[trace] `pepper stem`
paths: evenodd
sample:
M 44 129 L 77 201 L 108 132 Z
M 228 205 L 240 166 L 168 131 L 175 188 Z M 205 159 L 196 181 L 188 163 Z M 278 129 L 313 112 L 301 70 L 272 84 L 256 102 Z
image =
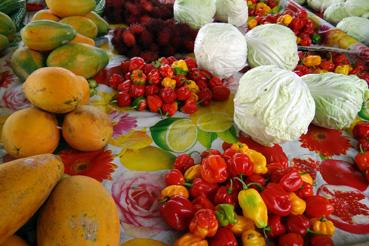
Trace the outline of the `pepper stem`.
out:
M 308 233 L 315 235 L 325 235 L 323 234 L 318 232 L 312 231 L 309 227 L 307 230 L 307 234 Z
M 187 182 L 186 183 L 185 181 L 184 186 L 190 188 L 192 187 L 192 184 Z
M 267 232 L 271 232 L 272 230 L 273 229 L 269 226 L 267 226 L 263 228 L 263 233 L 265 238 L 268 238 Z
M 233 181 L 234 180 L 230 179 L 230 186 L 227 190 L 228 195 L 229 194 L 232 194 L 233 190 Z
M 242 185 L 244 190 L 249 189 L 249 186 L 254 185 L 261 191 L 263 190 L 263 188 L 259 183 L 253 182 L 246 184 L 241 178 L 237 177 L 234 178 L 239 181 Z
M 359 146 L 360 153 L 363 154 L 364 152 L 364 151 L 361 144 Z

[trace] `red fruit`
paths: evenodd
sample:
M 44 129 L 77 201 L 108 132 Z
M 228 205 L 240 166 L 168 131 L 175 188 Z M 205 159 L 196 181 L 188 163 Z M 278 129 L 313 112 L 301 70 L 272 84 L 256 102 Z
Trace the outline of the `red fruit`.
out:
M 126 60 L 122 62 L 120 66 L 124 75 L 125 74 L 130 71 L 129 70 L 130 61 L 128 60 Z
M 183 185 L 185 184 L 185 180 L 183 176 L 183 175 L 180 170 L 176 169 L 171 169 L 165 176 L 165 182 L 167 186 L 172 185 Z
M 216 86 L 223 86 L 223 84 L 222 80 L 218 77 L 214 76 L 214 77 L 210 79 L 209 83 L 209 87 L 212 88 Z
M 334 244 L 330 236 L 319 235 L 315 235 L 314 237 L 313 235 L 310 241 L 310 246 L 334 246 Z
M 163 78 L 164 77 L 171 77 L 169 78 L 173 77 L 174 73 L 170 65 L 169 64 L 166 64 L 162 65 L 159 69 L 159 71 Z
M 132 97 L 140 97 L 144 96 L 145 92 L 145 86 L 143 85 L 133 85 L 131 86 L 130 95 Z
M 119 107 L 125 107 L 130 105 L 131 103 L 131 98 L 129 94 L 124 92 L 119 92 L 117 96 L 117 102 Z
M 148 75 L 148 82 L 151 84 L 159 84 L 161 81 L 162 80 L 159 70 L 154 68 L 154 69 L 151 70 Z
M 159 86 L 157 85 L 147 85 L 145 88 L 145 96 L 155 95 L 159 93 Z
M 322 196 L 316 195 L 315 196 L 311 196 L 306 199 L 306 210 L 305 212 L 308 217 L 313 218 L 329 217 L 334 211 L 334 207 L 333 206 L 328 199 Z
M 163 115 L 172 116 L 178 111 L 178 106 L 177 102 L 172 102 L 174 103 L 169 103 L 163 104 L 162 109 L 162 113 Z
M 131 74 L 130 78 L 134 85 L 135 84 L 140 85 L 144 85 L 146 82 L 146 76 L 142 70 L 138 69 L 137 70 L 133 70 L 131 73 Z
M 190 98 L 188 99 L 187 99 L 185 104 L 184 105 L 183 107 L 182 105 L 181 111 L 184 113 L 191 114 L 197 111 L 198 109 L 196 103 L 196 101 L 195 101 Z
M 110 87 L 115 88 L 113 89 L 117 89 L 118 85 L 124 82 L 124 78 L 121 75 L 117 74 L 113 74 L 110 78 L 108 83 Z
M 196 81 L 202 78 L 205 79 L 207 79 L 203 77 L 199 69 L 198 68 L 194 68 L 192 69 L 191 69 L 188 75 L 190 79 L 194 80 L 195 81 Z
M 169 103 L 167 104 L 173 103 L 176 99 L 176 95 L 175 91 L 171 88 L 170 87 L 166 87 L 160 90 L 160 94 L 159 94 L 162 99 L 164 103 Z
M 191 91 L 187 88 L 189 87 L 183 86 L 176 90 L 177 99 L 181 101 L 184 101 L 191 97 Z
M 138 70 L 138 69 L 142 69 L 145 64 L 144 58 L 143 60 L 141 57 L 134 57 L 130 59 L 129 71 Z
M 202 88 L 198 94 L 199 100 L 200 100 L 202 105 L 207 106 L 211 101 L 212 97 L 212 93 L 209 88 L 205 87 L 207 88 Z
M 142 7 L 145 11 L 149 12 L 149 13 L 153 11 L 153 7 L 154 8 L 152 3 L 150 1 L 142 0 L 140 2 L 140 3 Z
M 147 99 L 149 110 L 152 112 L 158 112 L 161 108 L 163 104 L 162 100 L 159 96 L 155 95 L 151 96 L 148 96 Z
M 131 24 L 129 27 L 129 31 L 130 31 L 134 34 L 138 34 L 142 33 L 145 29 L 141 24 L 134 23 L 136 24 Z
M 196 61 L 192 58 L 189 57 L 185 58 L 185 61 L 189 70 L 192 70 L 193 68 L 197 68 L 197 66 Z
M 122 39 L 124 43 L 127 47 L 132 47 L 136 45 L 136 39 L 135 37 L 130 31 L 126 30 L 124 31 L 123 31 L 122 35 Z
M 170 40 L 171 34 L 170 35 L 170 30 L 166 28 L 165 28 L 159 32 L 157 39 L 159 45 L 164 46 L 168 45 Z
M 154 66 L 150 63 L 146 64 L 145 63 L 143 70 L 146 75 L 148 75 L 154 68 Z
M 328 71 L 333 71 L 335 68 L 335 64 L 332 62 L 328 60 L 323 60 L 319 66 L 321 67 L 319 68 L 321 68 Z
M 175 75 L 174 78 L 176 81 L 176 86 L 177 88 L 182 86 L 187 80 L 186 76 L 182 74 L 177 74 L 179 75 Z
M 142 47 L 148 48 L 150 47 L 153 41 L 153 39 L 152 35 L 149 31 L 145 30 L 144 29 L 140 35 L 140 43 L 144 46 Z
M 213 100 L 218 101 L 225 101 L 229 98 L 230 94 L 230 90 L 227 87 L 223 86 L 216 86 L 212 88 L 213 98 Z
M 124 76 L 125 81 L 126 80 L 130 80 L 131 76 L 131 72 L 127 72 Z
M 132 84 L 131 80 L 125 80 L 125 81 L 118 85 L 117 90 L 120 92 L 126 93 L 128 94 L 130 90 Z
M 177 60 L 174 56 L 173 56 L 171 56 L 167 58 L 168 61 L 170 66 L 171 65 Z
M 158 60 L 161 65 L 165 65 L 165 64 L 169 65 L 169 63 L 166 57 L 162 57 L 158 59 Z
M 281 236 L 280 237 L 278 241 L 278 246 L 303 246 L 304 244 L 303 238 L 300 234 L 294 233 L 288 233 Z

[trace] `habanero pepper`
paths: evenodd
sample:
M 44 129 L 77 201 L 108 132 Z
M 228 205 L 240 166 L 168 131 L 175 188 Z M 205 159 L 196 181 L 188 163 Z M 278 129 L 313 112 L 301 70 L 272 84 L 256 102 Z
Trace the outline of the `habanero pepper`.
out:
M 327 60 L 323 60 L 320 65 L 320 68 L 327 71 L 334 71 L 335 67 L 335 64 L 331 61 Z
M 159 87 L 156 85 L 149 85 L 145 86 L 145 94 L 146 96 L 157 95 L 159 92 Z
M 176 80 L 176 88 L 185 87 L 183 86 L 187 80 L 186 76 L 182 74 L 177 74 L 179 75 L 175 75 L 173 79 Z
M 169 185 L 171 186 L 166 186 L 165 188 L 161 190 L 161 199 L 165 199 L 175 196 L 181 196 L 185 198 L 189 198 L 189 193 L 186 187 L 185 187 L 181 185 Z
M 317 218 L 326 217 L 332 214 L 334 210 L 334 208 L 330 201 L 324 197 L 318 195 L 314 195 L 306 199 L 306 215 L 311 218 Z
M 225 203 L 235 205 L 237 201 L 237 193 L 233 191 L 232 187 L 222 186 L 221 185 L 217 191 L 214 197 L 214 203 L 216 204 L 220 204 Z
M 312 185 L 308 183 L 304 183 L 301 188 L 297 191 L 296 192 L 297 195 L 301 198 L 305 200 L 306 199 L 309 197 L 314 195 L 313 188 L 313 186 Z
M 183 175 L 180 170 L 176 169 L 171 169 L 165 176 L 165 182 L 167 186 L 174 185 L 184 185 L 185 183 L 185 179 Z
M 229 171 L 231 176 L 238 176 L 242 174 L 242 175 L 249 176 L 253 174 L 254 166 L 250 159 L 246 154 L 241 153 L 237 153 L 228 161 L 228 165 Z
M 201 178 L 201 166 L 199 163 L 188 168 L 185 172 L 184 177 L 186 181 L 190 182 L 197 178 Z
M 218 86 L 222 86 L 223 84 L 222 80 L 218 77 L 217 76 L 213 76 L 209 81 L 209 87 L 212 88 Z
M 162 99 L 164 103 L 169 103 L 167 104 L 173 103 L 176 99 L 176 94 L 174 90 L 175 89 L 173 89 L 169 87 L 165 87 L 161 89 L 159 95 Z
M 254 223 L 252 220 L 245 217 L 244 216 L 236 215 L 236 223 L 232 225 L 229 225 L 230 228 L 233 233 L 238 236 L 242 235 L 243 232 L 247 230 L 254 230 L 255 228 Z
M 232 144 L 230 148 L 236 152 L 244 153 L 245 154 L 248 150 L 249 149 L 247 145 L 243 143 L 238 142 L 234 144 Z
M 163 104 L 162 100 L 159 96 L 155 95 L 151 95 L 153 96 L 148 96 L 147 99 L 147 103 L 150 111 L 153 112 L 157 112 L 162 109 L 161 108 Z
M 299 234 L 304 235 L 307 233 L 310 226 L 310 222 L 308 218 L 303 215 L 289 215 L 287 219 L 287 230 L 290 232 Z
M 139 111 L 142 111 L 146 109 L 147 105 L 146 99 L 143 97 L 138 97 L 132 102 L 131 107 Z
M 306 57 L 303 60 L 303 64 L 308 67 L 313 67 L 318 66 L 320 65 L 322 60 L 320 56 L 318 55 L 310 55 Z
M 369 168 L 369 152 L 363 152 L 361 149 L 360 152 L 356 155 L 354 159 L 356 164 L 360 171 L 362 171 L 362 172 Z
M 129 94 L 130 94 L 131 97 L 135 97 L 135 98 L 144 96 L 145 92 L 145 86 L 143 85 L 133 85 L 135 84 L 131 85 Z
M 189 231 L 193 234 L 197 236 L 202 238 L 209 237 L 213 237 L 216 233 L 219 225 L 214 211 L 210 209 L 199 209 L 195 214 L 190 223 L 189 227 Z
M 268 171 L 268 169 L 266 165 L 266 159 L 264 155 L 259 152 L 256 151 L 251 149 L 248 149 L 245 153 L 250 159 L 254 166 L 253 171 L 256 174 L 266 174 Z
M 178 100 L 184 101 L 188 99 L 191 95 L 191 91 L 185 86 L 183 86 L 179 88 L 176 91 L 176 95 Z
M 201 209 L 209 209 L 214 210 L 214 206 L 208 198 L 205 195 L 201 195 L 197 197 L 191 202 L 193 203 L 194 211 L 197 211 Z
M 172 78 L 174 75 L 174 73 L 170 65 L 168 64 L 164 64 L 160 66 L 159 71 L 162 77 Z
M 358 141 L 358 147 L 357 147 L 360 151 L 363 150 L 364 152 L 369 151 L 369 139 L 367 138 L 360 138 Z
M 304 242 L 303 238 L 300 234 L 294 233 L 288 233 L 281 236 L 280 237 L 278 241 L 278 246 L 304 246 Z
M 174 103 L 167 103 L 163 104 L 162 109 L 162 113 L 163 115 L 171 117 L 172 116 L 178 111 L 178 106 L 177 102 L 172 102 Z
M 200 90 L 198 86 L 195 81 L 191 80 L 187 80 L 186 82 L 186 86 L 191 92 L 195 93 L 199 93 Z
M 237 220 L 236 219 L 236 214 L 234 210 L 234 206 L 230 204 L 218 204 L 215 209 L 215 213 L 217 218 L 220 225 L 224 227 L 229 225 L 233 225 L 236 224 Z
M 123 92 L 128 94 L 130 91 L 131 86 L 132 84 L 131 80 L 125 80 L 123 83 L 119 84 L 117 89 L 119 92 Z
M 187 199 L 181 196 L 174 196 L 165 202 L 160 205 L 160 212 L 161 216 L 166 223 L 172 228 L 178 231 L 182 231 L 187 228 L 194 214 L 194 209 L 192 203 Z
M 192 68 L 197 68 L 197 64 L 195 60 L 194 59 L 190 57 L 187 57 L 183 60 L 186 62 L 187 66 L 189 69 L 190 70 L 194 69 Z
M 215 101 L 225 101 L 229 98 L 230 94 L 230 89 L 225 86 L 221 85 L 223 86 L 216 86 L 212 88 L 212 99 Z
M 204 180 L 209 183 L 221 183 L 227 180 L 228 176 L 227 165 L 224 159 L 219 155 L 211 155 L 206 158 L 202 160 L 201 167 L 201 175 Z
M 191 114 L 197 111 L 198 109 L 196 102 L 196 100 L 195 100 L 190 97 L 190 98 L 186 100 L 184 105 L 181 108 L 181 110 L 182 112 L 187 114 Z
M 131 105 L 131 98 L 129 94 L 123 92 L 119 92 L 117 95 L 117 103 L 119 107 L 125 107 Z
M 204 106 L 208 106 L 210 103 L 212 98 L 212 94 L 211 90 L 207 87 L 203 88 L 200 88 L 200 90 L 198 94 L 199 99 L 200 99 L 199 103 Z
M 219 228 L 217 231 L 217 232 L 214 237 L 210 240 L 210 246 L 238 246 L 237 240 L 236 239 L 234 235 L 230 229 L 226 228 Z
M 303 182 L 299 173 L 296 169 L 292 168 L 284 174 L 279 182 L 280 184 L 283 188 L 284 189 L 289 192 L 293 192 L 296 191 L 302 186 Z
M 218 188 L 218 185 L 216 184 L 207 183 L 206 181 L 201 178 L 197 178 L 193 180 L 191 189 L 190 190 L 190 194 L 192 198 L 195 198 L 201 195 L 204 195 L 211 198 L 213 197 Z
M 292 192 L 289 195 L 289 196 L 291 203 L 292 207 L 291 208 L 291 214 L 296 215 L 300 215 L 304 213 L 306 208 L 306 202 L 295 194 L 296 193 Z
M 201 159 L 204 159 L 211 155 L 222 155 L 220 151 L 213 149 L 209 149 L 207 150 L 202 152 L 201 155 Z
M 265 246 L 266 244 L 264 237 L 257 231 L 255 230 L 247 230 L 242 233 L 242 245 L 245 246 Z
M 162 79 L 160 73 L 158 69 L 154 69 L 150 71 L 147 77 L 147 79 L 150 85 L 151 84 L 156 85 L 160 84 L 160 83 Z
M 174 246 L 208 246 L 208 242 L 202 238 L 194 235 L 191 233 L 187 233 L 175 241 Z
M 142 70 L 133 70 L 130 75 L 130 78 L 133 83 L 133 84 L 138 85 L 145 85 L 146 81 L 146 76 L 143 72 Z
M 312 232 L 322 235 L 332 236 L 335 232 L 335 227 L 332 221 L 328 220 L 324 218 L 313 218 L 311 221 L 311 228 Z
M 173 79 L 169 77 L 165 77 L 161 82 L 161 85 L 166 88 L 168 88 L 175 89 L 176 85 L 176 80 Z
M 266 187 L 261 193 L 261 197 L 262 197 L 267 207 L 268 211 L 281 216 L 286 216 L 290 214 L 292 207 L 291 202 L 289 198 L 289 194 L 284 190 L 280 184 L 273 183 L 269 183 Z
M 189 168 L 194 165 L 194 160 L 190 155 L 186 154 L 182 154 L 178 156 L 177 156 L 174 163 L 174 168 L 179 170 L 183 173 Z
M 286 228 L 284 224 L 283 224 L 281 220 L 281 216 L 277 215 L 272 215 L 269 219 L 268 223 L 270 230 L 266 233 L 268 233 L 267 235 L 273 238 L 283 234 L 286 232 Z
M 189 70 L 187 65 L 185 61 L 183 60 L 177 60 L 179 61 L 174 61 L 171 66 L 171 67 L 174 71 L 175 74 L 181 74 L 185 75 L 187 74 Z
M 332 240 L 331 237 L 327 236 L 319 235 L 314 235 L 313 237 L 312 235 L 310 242 L 310 246 L 332 246 L 334 245 Z

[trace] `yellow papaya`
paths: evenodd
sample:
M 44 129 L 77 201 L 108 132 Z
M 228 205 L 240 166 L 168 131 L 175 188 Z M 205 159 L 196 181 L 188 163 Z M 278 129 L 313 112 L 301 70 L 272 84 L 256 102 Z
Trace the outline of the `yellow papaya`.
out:
M 27 47 L 20 47 L 12 54 L 11 61 L 11 66 L 14 72 L 21 80 L 25 80 L 31 73 L 40 68 L 46 66 L 46 57 L 41 53 L 34 50 L 32 50 Z
M 4 13 L 2 12 L 0 12 L 0 33 L 8 38 L 10 42 L 14 40 L 16 32 L 16 27 L 14 23 L 10 17 Z
M 46 4 L 51 11 L 56 14 L 56 15 L 61 17 L 74 16 L 78 16 L 78 15 L 82 16 L 86 14 L 95 8 L 96 4 L 96 0 L 62 0 L 64 1 L 58 0 L 46 0 Z
M 28 246 L 28 245 L 23 239 L 16 235 L 13 235 L 9 237 L 6 241 L 1 244 L 0 245 L 1 246 Z
M 84 44 L 78 43 L 73 44 L 67 44 L 60 47 L 52 51 L 49 55 L 47 59 L 47 66 L 52 67 L 62 67 L 67 69 L 78 75 L 88 78 L 93 77 L 96 73 L 107 65 L 109 61 L 109 58 L 105 50 L 100 48 Z
M 42 9 L 35 13 L 32 18 L 32 21 L 41 20 L 46 20 L 59 21 L 60 19 L 59 17 L 54 14 L 48 9 Z
M 90 45 L 95 46 L 95 41 L 92 39 L 77 33 L 77 34 L 74 39 L 69 42 L 69 43 L 73 44 L 74 43 L 82 43 Z
M 21 35 L 22 39 L 26 46 L 34 50 L 41 51 L 49 51 L 69 42 L 76 36 L 76 30 L 69 25 L 49 20 L 38 20 L 28 23 L 21 31 Z
M 44 154 L 15 160 L 0 165 L 0 195 L 1 199 L 0 206 L 0 244 L 5 241 L 30 219 L 41 206 L 47 198 L 56 184 L 62 176 L 65 168 L 59 158 L 51 154 Z M 35 144 L 31 142 L 30 144 Z
M 96 25 L 98 29 L 98 36 L 104 35 L 108 33 L 109 28 L 109 24 L 99 15 L 96 12 L 92 11 L 85 15 L 85 17 L 86 17 L 93 21 Z
M 72 26 L 77 32 L 78 33 L 83 35 L 92 39 L 96 37 L 98 32 L 98 29 L 96 25 L 93 21 L 86 17 L 82 16 L 69 16 L 71 17 L 66 17 L 59 21 L 61 23 L 68 24 Z
M 9 45 L 9 41 L 7 37 L 1 34 L 0 35 L 0 51 L 5 50 Z

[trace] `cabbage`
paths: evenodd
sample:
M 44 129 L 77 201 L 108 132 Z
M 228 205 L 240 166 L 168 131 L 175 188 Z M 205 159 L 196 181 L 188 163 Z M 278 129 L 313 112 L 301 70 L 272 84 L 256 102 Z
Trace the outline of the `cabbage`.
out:
M 303 5 L 305 2 L 305 0 L 295 0 L 295 2 L 300 3 L 298 4 Z
M 239 87 L 234 100 L 235 107 L 234 112 L 234 120 L 238 128 L 250 136 L 256 141 L 264 145 L 272 146 L 275 143 L 298 139 L 300 135 L 306 133 L 310 122 L 313 120 L 315 111 L 315 104 L 313 99 L 307 86 L 298 75 L 290 71 L 284 70 L 272 65 L 260 66 L 252 69 L 242 76 L 239 83 Z
M 317 11 L 321 11 L 322 12 L 326 9 L 331 5 L 337 3 L 342 3 L 346 1 L 344 0 L 307 0 L 307 2 L 308 6 Z
M 216 0 L 216 13 L 215 18 L 220 21 L 229 23 L 236 26 L 242 26 L 246 24 L 248 16 L 248 7 L 245 0 Z
M 340 129 L 349 127 L 359 112 L 368 92 L 367 83 L 363 80 L 353 75 L 349 76 L 335 73 L 326 73 L 322 74 L 311 74 L 303 76 L 302 79 L 306 82 L 315 101 L 316 107 L 316 113 L 313 122 L 316 125 L 328 128 Z
M 324 12 L 324 19 L 334 24 L 336 24 L 344 18 L 350 16 L 345 6 L 345 3 L 336 3 L 338 4 L 334 4 L 327 8 Z
M 261 25 L 254 28 L 246 34 L 247 45 L 249 49 L 248 54 L 248 62 L 251 67 L 254 67 L 262 65 L 276 65 L 281 68 L 289 70 L 293 70 L 296 66 L 299 60 L 295 34 L 288 28 L 282 25 L 274 24 L 264 24 L 266 25 Z
M 199 29 L 205 24 L 213 22 L 213 18 L 216 11 L 216 7 L 215 0 L 176 0 L 173 7 L 174 13 L 174 18 L 177 22 L 186 23 L 190 26 L 195 29 Z
M 247 46 L 244 35 L 235 27 L 233 25 L 225 23 L 211 23 L 201 27 L 195 40 L 194 51 L 197 63 L 199 67 L 205 69 L 222 78 L 225 78 L 230 76 L 244 67 L 246 63 L 247 51 Z
M 347 0 L 345 4 L 345 7 L 350 16 L 361 16 L 368 13 L 369 11 L 369 0 Z
M 359 41 L 367 45 L 369 45 L 369 20 L 363 17 L 359 17 L 353 16 L 351 17 L 347 17 L 342 20 L 337 24 L 337 28 L 338 28 L 344 31 L 349 35 L 353 37 Z

